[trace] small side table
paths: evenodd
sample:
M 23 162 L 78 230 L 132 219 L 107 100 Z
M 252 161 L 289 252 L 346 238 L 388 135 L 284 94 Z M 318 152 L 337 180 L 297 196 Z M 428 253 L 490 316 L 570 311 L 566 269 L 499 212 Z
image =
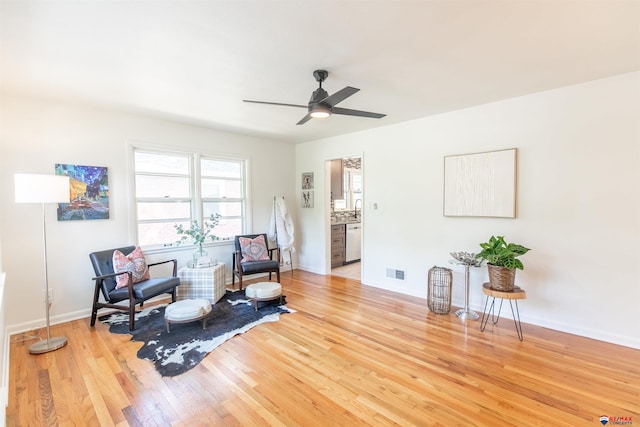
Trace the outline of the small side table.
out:
M 519 287 L 515 287 L 513 291 L 505 291 L 495 290 L 490 287 L 490 283 L 484 283 L 482 287 L 483 293 L 487 296 L 481 322 L 481 331 L 484 331 L 489 318 L 491 314 L 492 324 L 496 324 L 499 320 L 502 304 L 505 299 L 509 300 L 512 314 L 519 340 L 523 342 L 523 335 L 517 300 L 526 298 L 526 292 Z M 501 298 L 500 305 L 497 316 L 495 314 L 495 298 Z M 490 297 L 492 301 L 488 312 L 487 307 Z M 514 313 L 513 303 L 515 303 L 515 311 Z
M 211 267 L 197 268 L 183 267 L 178 272 L 181 283 L 177 288 L 177 300 L 194 299 L 199 299 L 203 298 L 209 300 L 213 305 L 224 296 L 226 292 L 225 285 L 225 263 L 219 263 Z
M 467 319 L 476 320 L 480 317 L 476 312 L 470 309 L 469 302 L 469 287 L 470 265 L 466 263 L 455 260 L 451 260 L 450 263 L 452 264 L 461 265 L 465 267 L 465 304 L 464 308 L 457 310 L 455 313 L 460 319 L 465 320 Z

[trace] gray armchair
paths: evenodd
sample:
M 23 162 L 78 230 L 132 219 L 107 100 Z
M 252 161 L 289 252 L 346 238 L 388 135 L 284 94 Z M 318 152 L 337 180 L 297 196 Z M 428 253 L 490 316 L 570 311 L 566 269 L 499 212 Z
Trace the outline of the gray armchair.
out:
M 176 287 L 180 284 L 180 280 L 177 276 L 177 260 L 169 260 L 146 265 L 150 267 L 173 262 L 173 274 L 169 277 L 152 278 L 137 283 L 133 283 L 131 272 L 125 272 L 115 273 L 113 266 L 113 254 L 116 249 L 111 249 L 91 253 L 89 256 L 96 275 L 93 279 L 95 284 L 92 312 L 90 325 L 94 327 L 97 316 L 97 311 L 101 308 L 110 308 L 129 312 L 129 330 L 135 330 L 135 307 L 138 303 L 142 307 L 144 301 L 159 295 L 166 293 L 171 295 L 172 302 L 176 302 Z M 115 277 L 123 274 L 129 274 L 129 286 L 117 289 Z M 134 250 L 135 246 L 116 248 L 126 256 Z M 105 302 L 99 301 L 101 291 Z
M 263 236 L 265 245 L 268 245 L 267 235 L 263 233 L 261 234 L 243 235 L 235 236 L 235 251 L 232 260 L 232 285 L 235 289 L 235 278 L 238 277 L 239 281 L 239 289 L 243 290 L 243 277 L 249 275 L 264 273 L 269 273 L 269 281 L 272 277 L 272 273 L 276 273 L 277 281 L 280 282 L 280 256 L 278 248 L 267 249 L 269 259 L 256 261 L 247 261 L 243 262 L 243 256 L 240 238 L 245 238 L 254 239 L 259 236 Z M 278 252 L 277 260 L 273 260 L 274 252 Z

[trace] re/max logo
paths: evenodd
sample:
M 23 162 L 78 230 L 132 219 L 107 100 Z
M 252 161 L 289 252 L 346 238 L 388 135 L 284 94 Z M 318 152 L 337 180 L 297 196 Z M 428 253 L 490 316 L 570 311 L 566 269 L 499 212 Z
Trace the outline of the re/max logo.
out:
M 632 425 L 633 423 L 632 417 L 628 416 L 610 416 L 602 415 L 599 419 L 603 426 L 609 424 L 613 425 Z

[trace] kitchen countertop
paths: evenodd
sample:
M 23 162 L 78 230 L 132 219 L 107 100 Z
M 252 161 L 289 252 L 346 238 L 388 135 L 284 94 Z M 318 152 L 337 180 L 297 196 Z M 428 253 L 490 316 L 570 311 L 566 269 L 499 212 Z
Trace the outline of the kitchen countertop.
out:
M 359 219 L 340 219 L 342 220 L 331 221 L 331 225 L 337 225 L 354 224 L 358 224 L 362 221 Z

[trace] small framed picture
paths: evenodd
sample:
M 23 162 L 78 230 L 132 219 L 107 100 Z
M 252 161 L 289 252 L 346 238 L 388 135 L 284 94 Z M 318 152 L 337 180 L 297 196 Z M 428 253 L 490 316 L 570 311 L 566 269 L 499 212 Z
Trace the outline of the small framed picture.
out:
M 302 208 L 313 208 L 314 206 L 314 195 L 312 190 L 303 190 L 302 193 Z
M 307 173 L 302 173 L 302 182 L 301 186 L 302 190 L 312 190 L 314 187 L 314 176 L 313 172 L 305 172 Z

